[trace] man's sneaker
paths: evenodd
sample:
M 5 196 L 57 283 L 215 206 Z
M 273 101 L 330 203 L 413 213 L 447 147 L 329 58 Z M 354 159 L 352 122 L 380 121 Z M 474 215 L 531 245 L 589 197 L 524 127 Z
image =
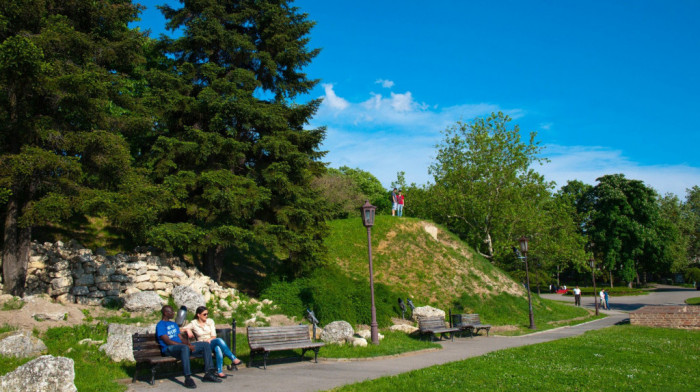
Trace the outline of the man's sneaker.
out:
M 218 383 L 222 382 L 222 380 L 218 378 L 213 374 L 209 372 L 208 372 L 202 377 L 202 381 L 205 382 L 211 382 Z
M 196 389 L 197 387 L 194 381 L 191 377 L 186 377 L 184 383 L 185 387 L 192 389 Z

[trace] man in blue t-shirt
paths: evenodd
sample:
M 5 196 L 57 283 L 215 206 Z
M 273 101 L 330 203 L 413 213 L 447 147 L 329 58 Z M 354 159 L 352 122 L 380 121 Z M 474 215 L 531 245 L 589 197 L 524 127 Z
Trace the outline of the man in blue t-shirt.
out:
M 171 321 L 174 315 L 172 307 L 166 305 L 161 309 L 162 316 L 162 320 L 157 323 L 156 328 L 157 341 L 161 347 L 161 351 L 164 356 L 171 356 L 181 360 L 185 377 L 184 385 L 188 388 L 197 388 L 191 377 L 190 364 L 190 356 L 203 357 L 205 364 L 205 374 L 202 378 L 202 381 L 209 382 L 222 382 L 214 374 L 215 370 L 212 363 L 212 354 L 209 342 L 199 342 L 189 343 L 186 335 L 180 335 L 179 327 L 175 322 Z

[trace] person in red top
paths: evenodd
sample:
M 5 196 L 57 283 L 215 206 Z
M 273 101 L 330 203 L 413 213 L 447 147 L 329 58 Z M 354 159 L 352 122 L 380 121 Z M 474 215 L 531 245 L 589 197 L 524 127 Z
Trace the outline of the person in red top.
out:
M 403 216 L 404 202 L 404 195 L 403 195 L 401 190 L 399 190 L 399 193 L 396 198 L 397 198 L 397 215 L 398 217 L 402 217 Z

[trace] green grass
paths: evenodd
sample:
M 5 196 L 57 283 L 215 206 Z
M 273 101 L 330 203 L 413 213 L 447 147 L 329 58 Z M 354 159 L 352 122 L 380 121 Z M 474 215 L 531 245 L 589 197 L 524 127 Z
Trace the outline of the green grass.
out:
M 106 341 L 107 335 L 106 325 L 100 324 L 90 325 L 86 324 L 73 327 L 64 327 L 52 328 L 39 336 L 47 346 L 49 355 L 67 357 L 73 359 L 76 376 L 75 381 L 76 386 L 79 391 L 103 391 L 108 392 L 125 390 L 126 386 L 115 383 L 115 380 L 129 377 L 133 371 L 133 366 L 127 363 L 114 363 L 102 352 L 98 350 L 99 345 L 78 345 L 79 341 L 87 338 Z M 0 361 L 0 376 L 14 370 L 19 366 L 35 358 L 26 358 L 20 359 L 3 357 Z
M 637 288 L 630 288 L 625 286 L 617 287 L 612 288 L 604 286 L 597 286 L 595 294 L 599 294 L 600 290 L 605 289 L 608 291 L 610 296 L 631 296 L 646 295 L 651 291 Z M 595 293 L 593 287 L 580 287 L 583 296 L 591 296 Z M 573 296 L 573 287 L 567 287 L 567 293 L 563 295 Z
M 700 297 L 695 297 L 693 298 L 689 298 L 685 300 L 686 303 L 690 305 L 700 305 Z
M 476 295 L 472 296 L 465 294 L 455 301 L 452 309 L 452 313 L 479 313 L 482 323 L 490 324 L 498 326 L 503 325 L 516 326 L 516 330 L 495 332 L 496 334 L 507 335 L 517 335 L 531 332 L 529 328 L 529 314 L 527 298 L 518 297 L 505 293 L 497 296 L 483 297 Z M 570 304 L 558 301 L 553 301 L 541 298 L 536 295 L 532 296 L 534 318 L 537 330 L 545 330 L 567 325 L 577 324 L 606 316 L 603 315 L 597 317 L 582 307 L 575 307 Z
M 24 306 L 24 302 L 21 298 L 17 297 L 13 297 L 13 298 L 3 303 L 1 311 L 2 310 L 16 310 L 20 309 Z
M 498 351 L 483 356 L 342 387 L 333 391 L 437 391 L 441 392 L 454 390 L 475 391 L 615 391 L 697 391 L 700 384 L 700 374 L 697 370 L 697 364 L 700 359 L 700 331 L 653 328 L 624 325 L 589 332 L 581 336 L 540 344 Z
M 380 331 L 385 337 L 378 346 L 373 346 L 370 341 L 367 347 L 353 347 L 349 345 L 336 345 L 328 344 L 322 347 L 319 352 L 319 358 L 364 358 L 393 355 L 409 352 L 433 348 L 441 348 L 440 344 L 420 340 L 401 332 L 387 331 Z M 242 333 L 236 333 L 236 356 L 245 363 L 249 363 L 250 353 L 246 334 Z M 289 350 L 285 351 L 271 352 L 269 356 L 270 359 L 292 359 L 301 355 L 301 350 Z M 262 363 L 261 356 L 256 356 L 253 366 L 257 366 Z M 305 358 L 313 358 L 313 352 L 306 352 Z M 229 363 L 228 359 L 225 359 L 225 364 Z
M 379 345 L 373 345 L 370 341 L 367 347 L 354 347 L 347 345 L 340 345 L 326 344 L 319 352 L 319 357 L 332 358 L 363 358 L 392 355 L 433 348 L 442 348 L 439 344 L 427 341 L 422 341 L 417 338 L 413 337 L 401 332 L 389 331 L 379 331 L 385 338 L 381 340 Z

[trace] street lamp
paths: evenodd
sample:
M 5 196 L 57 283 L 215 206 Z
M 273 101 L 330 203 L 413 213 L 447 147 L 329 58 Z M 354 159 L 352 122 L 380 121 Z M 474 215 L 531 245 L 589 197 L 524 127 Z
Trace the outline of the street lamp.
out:
M 378 331 L 378 325 L 376 319 L 376 312 L 374 292 L 373 277 L 372 249 L 371 246 L 371 228 L 374 223 L 375 213 L 376 207 L 370 204 L 367 200 L 361 208 L 362 223 L 367 229 L 369 264 L 370 287 L 371 299 L 371 339 L 373 344 L 377 345 L 379 344 Z
M 597 316 L 599 315 L 599 311 L 598 298 L 595 279 L 595 261 L 592 255 L 589 260 L 592 272 L 592 279 L 594 291 L 593 294 L 594 298 L 595 310 L 596 317 Z
M 523 235 L 519 240 L 520 249 L 522 253 L 525 264 L 526 273 L 527 289 L 528 297 L 529 313 L 530 329 L 536 329 L 534 322 L 534 318 L 530 290 L 529 271 L 527 259 L 528 245 L 528 239 Z

